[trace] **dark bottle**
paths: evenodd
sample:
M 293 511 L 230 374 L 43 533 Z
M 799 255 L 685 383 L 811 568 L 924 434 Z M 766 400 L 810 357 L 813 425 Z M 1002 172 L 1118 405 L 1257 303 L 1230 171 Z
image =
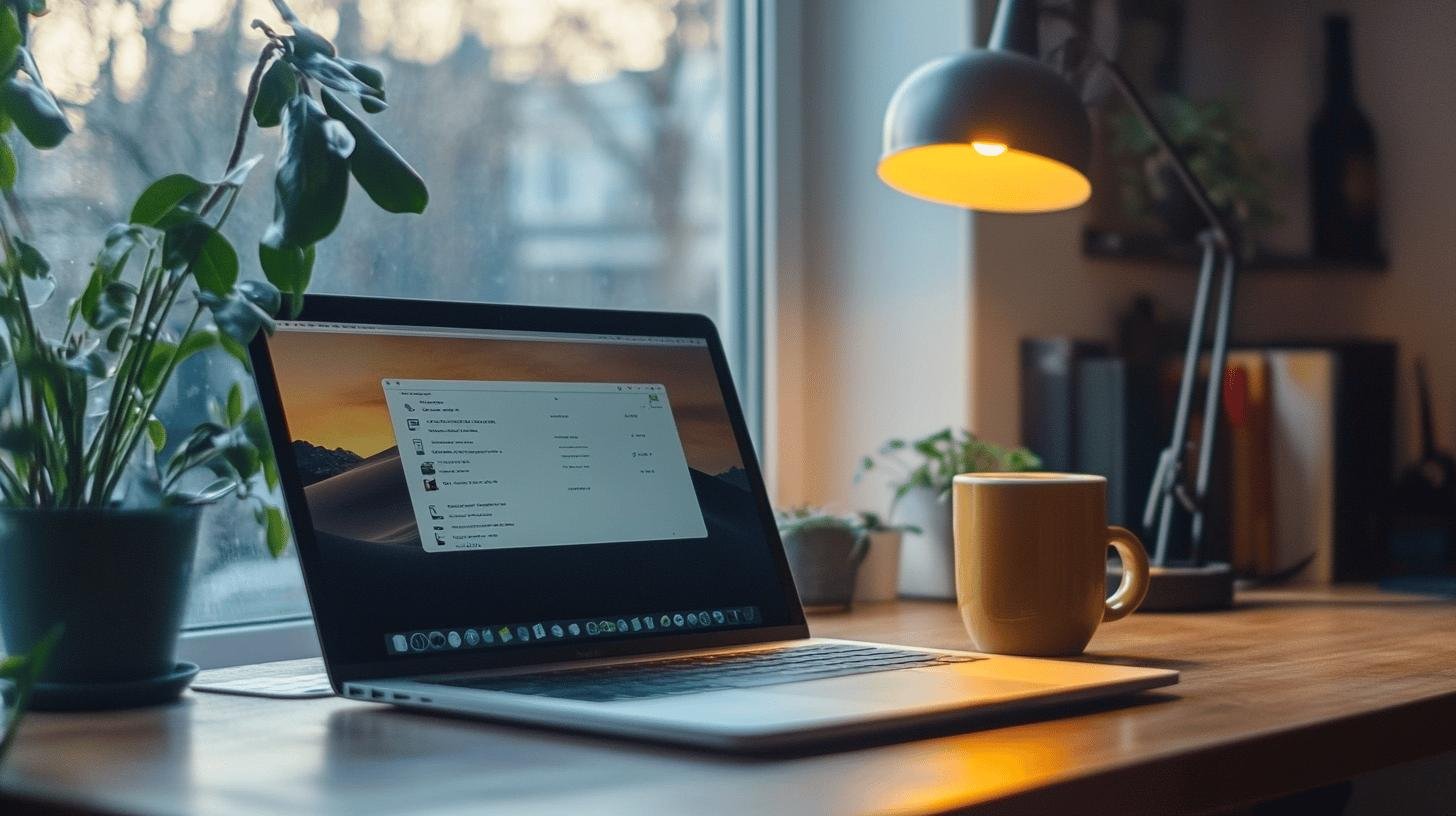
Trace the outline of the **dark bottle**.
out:
M 1326 50 L 1325 61 L 1326 88 L 1324 101 L 1310 129 L 1310 162 L 1314 253 L 1319 257 L 1344 260 L 1377 261 L 1382 257 L 1378 219 L 1378 185 L 1375 133 L 1355 101 L 1349 18 L 1338 14 L 1325 17 Z

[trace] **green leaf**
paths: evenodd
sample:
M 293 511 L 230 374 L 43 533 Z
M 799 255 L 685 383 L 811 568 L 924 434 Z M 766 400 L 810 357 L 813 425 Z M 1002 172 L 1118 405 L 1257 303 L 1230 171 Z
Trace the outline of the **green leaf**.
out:
M 260 329 L 271 332 L 274 327 L 272 316 L 242 295 L 235 293 L 227 297 L 207 296 L 198 299 L 212 311 L 215 324 L 222 334 L 220 341 L 226 350 L 246 364 L 248 359 L 245 349 L 241 348 L 251 341 Z M 237 346 L 229 346 L 229 339 Z
M 132 284 L 122 281 L 114 281 L 104 285 L 93 316 L 87 323 L 100 331 L 124 321 L 129 320 L 134 310 L 138 294 L 137 290 Z
M 291 64 L 299 71 L 324 86 L 365 99 L 372 99 L 382 106 L 387 107 L 382 97 L 382 92 L 361 81 L 338 60 L 322 54 L 314 54 L 303 57 L 290 59 Z
M 71 126 L 52 95 L 43 87 L 34 81 L 15 74 L 0 83 L 0 105 L 11 118 L 23 136 L 36 148 L 49 149 L 58 146 L 71 132 Z
M 66 360 L 67 367 L 73 370 L 98 379 L 104 379 L 110 376 L 111 372 L 105 358 L 95 350 Z
M 162 264 L 166 269 L 174 271 L 185 271 L 191 266 L 200 254 L 212 228 L 198 217 L 182 209 L 177 209 L 173 214 L 176 218 L 168 217 L 169 221 L 176 222 L 165 230 L 162 247 Z
M 281 293 L 274 285 L 267 281 L 247 280 L 238 285 L 238 291 L 245 298 L 270 314 L 277 314 L 281 304 Z
M 280 124 L 282 111 L 287 102 L 298 94 L 298 84 L 295 70 L 284 60 L 278 59 L 268 68 L 261 80 L 252 113 L 255 121 L 260 128 L 271 128 Z
M 225 295 L 231 292 L 237 280 L 239 266 L 236 251 L 221 233 L 210 227 L 206 227 L 207 233 L 199 251 L 191 265 L 191 271 L 199 287 L 214 294 Z
M 377 132 L 345 106 L 341 101 L 327 90 L 321 90 L 321 96 L 328 115 L 343 123 L 354 137 L 355 147 L 349 161 L 350 171 L 371 199 L 384 210 L 395 213 L 423 213 L 428 203 L 428 191 L 422 177 Z
M 27 277 L 38 279 L 48 276 L 51 268 L 49 262 L 40 251 L 27 242 L 19 238 L 13 238 L 13 242 L 17 249 L 17 263 L 21 272 Z
M 241 422 L 244 412 L 244 399 L 241 384 L 236 382 L 230 387 L 227 397 L 226 414 L 227 423 L 232 426 L 236 426 Z
M 187 492 L 179 491 L 171 493 L 167 498 L 168 503 L 174 505 L 201 505 L 210 504 L 218 501 L 237 490 L 239 486 L 236 480 L 230 477 L 223 477 L 212 482 L 200 490 Z
M 158 340 L 152 348 L 150 355 L 144 364 L 138 385 L 144 394 L 149 395 L 154 394 L 164 383 L 163 378 L 167 370 L 178 350 L 177 345 L 164 341 Z
M 274 5 L 280 7 L 280 14 L 287 24 L 293 27 L 293 36 L 285 36 L 284 41 L 288 46 L 288 52 L 305 57 L 315 54 L 321 54 L 329 58 L 338 53 L 329 39 L 300 22 L 286 4 L 280 4 L 275 0 Z
M 160 452 L 165 447 L 167 436 L 165 426 L 157 417 L 153 416 L 147 420 L 147 434 L 152 444 L 155 451 Z
M 280 508 L 269 506 L 266 511 L 266 540 L 269 552 L 275 558 L 281 556 L 287 546 L 289 533 L 287 522 Z
M 315 243 L 330 234 L 340 221 L 347 196 L 349 156 L 355 148 L 354 138 L 343 124 L 327 117 L 321 106 L 309 96 L 296 96 L 285 106 L 283 120 L 284 142 L 280 153 L 275 181 L 275 219 L 265 234 L 263 243 L 274 249 L 301 248 Z
M 21 46 L 23 39 L 16 11 L 8 6 L 0 14 L 0 72 L 8 71 L 16 59 L 17 49 Z
M 223 451 L 224 458 L 239 475 L 244 480 L 250 479 L 261 470 L 261 458 L 258 451 L 249 444 L 230 444 Z
M 0 189 L 9 190 L 13 188 L 17 178 L 18 168 L 15 155 L 7 140 L 0 138 Z
M 209 327 L 203 329 L 195 330 L 187 335 L 181 342 L 178 347 L 181 359 L 185 359 L 219 344 L 219 332 L 214 328 Z
M 336 57 L 336 62 L 343 67 L 358 80 L 368 87 L 377 92 L 379 100 L 384 100 L 384 74 L 376 68 L 357 61 L 341 57 Z
M 146 188 L 136 201 L 131 212 L 130 219 L 131 224 L 149 226 L 158 226 L 168 216 L 190 199 L 195 199 L 211 188 L 207 183 L 185 174 L 173 174 L 159 179 Z
M 315 248 L 311 245 L 302 249 L 274 249 L 261 242 L 259 248 L 260 263 L 269 282 L 277 287 L 281 296 L 287 298 L 289 315 L 295 318 L 301 309 L 303 296 L 309 284 L 315 259 Z M 269 312 L 277 313 L 279 306 L 275 305 Z
M 119 352 L 127 335 L 127 326 L 116 326 L 106 335 L 105 346 L 108 351 L 114 353 Z
M 240 362 L 247 372 L 252 373 L 251 359 L 246 345 L 236 340 L 228 334 L 222 332 L 219 336 L 219 344 L 227 353 Z
M 269 429 L 260 407 L 254 404 L 247 411 L 243 420 L 243 428 L 246 438 L 260 452 L 261 462 L 266 483 L 269 489 L 276 489 L 279 482 L 279 474 Z

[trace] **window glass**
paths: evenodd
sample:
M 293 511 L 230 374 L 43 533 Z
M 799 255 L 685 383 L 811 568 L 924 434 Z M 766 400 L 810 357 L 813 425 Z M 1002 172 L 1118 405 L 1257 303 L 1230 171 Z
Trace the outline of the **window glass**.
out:
M 351 294 L 696 311 L 722 319 L 736 281 L 724 246 L 730 205 L 724 180 L 730 154 L 727 80 L 724 55 L 725 0 L 291 0 L 298 17 L 337 43 L 341 52 L 385 71 L 391 108 L 370 120 L 425 176 L 432 198 L 424 216 L 385 215 L 355 186 L 340 229 L 319 248 L 313 290 Z M 33 46 L 38 62 L 78 130 L 60 149 L 42 155 L 22 148 L 19 191 L 34 235 L 59 271 L 58 299 L 76 296 L 104 229 L 128 212 L 132 199 L 151 180 L 172 172 L 217 176 L 231 146 L 246 79 L 263 40 L 249 25 L 252 18 L 278 19 L 267 0 L 50 0 L 50 13 L 34 25 Z M 225 501 L 209 511 L 198 554 L 188 623 L 202 626 L 307 614 L 294 558 L 269 559 L 249 511 Z M 227 226 L 246 268 L 257 269 L 254 242 L 271 216 L 270 170 L 279 134 L 252 129 L 245 155 L 265 155 Z M 207 395 L 222 393 L 239 372 L 230 360 L 196 359 L 181 371 L 166 416 L 175 429 L 185 429 L 204 415 Z

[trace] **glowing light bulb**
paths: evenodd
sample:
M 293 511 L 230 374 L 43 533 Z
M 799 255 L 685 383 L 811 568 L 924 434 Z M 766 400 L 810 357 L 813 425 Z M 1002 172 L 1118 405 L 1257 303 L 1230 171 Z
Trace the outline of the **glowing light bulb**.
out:
M 1008 148 L 1006 144 L 1002 143 L 991 142 L 973 141 L 972 146 L 975 151 L 983 156 L 992 157 L 999 156 L 1006 152 Z

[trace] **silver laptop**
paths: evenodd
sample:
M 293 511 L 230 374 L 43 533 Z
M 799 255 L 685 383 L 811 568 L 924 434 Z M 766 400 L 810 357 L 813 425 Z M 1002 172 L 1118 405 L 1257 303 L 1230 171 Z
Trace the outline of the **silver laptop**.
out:
M 989 715 L 1136 692 L 1177 682 L 1177 672 L 814 638 L 806 625 L 718 336 L 707 318 L 691 315 L 550 309 L 312 296 L 300 316 L 251 348 L 325 662 L 334 691 L 348 698 L 504 721 L 737 751 L 781 750 L 951 720 L 970 724 Z

